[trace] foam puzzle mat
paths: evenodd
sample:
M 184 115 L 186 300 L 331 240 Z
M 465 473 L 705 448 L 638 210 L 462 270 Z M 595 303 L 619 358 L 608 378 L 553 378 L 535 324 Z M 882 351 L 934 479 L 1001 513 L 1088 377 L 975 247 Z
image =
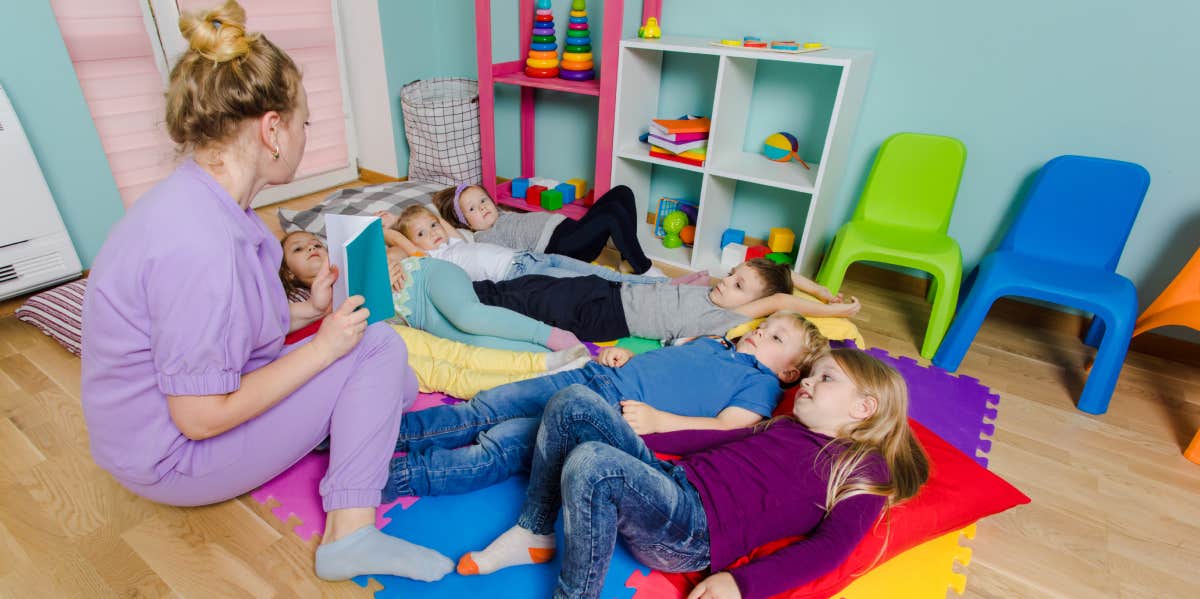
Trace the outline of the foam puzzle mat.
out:
M 376 522 L 383 531 L 436 549 L 455 560 L 468 550 L 480 549 L 514 523 L 523 500 L 526 478 L 515 478 L 493 487 L 461 496 L 406 498 L 379 508 Z M 954 375 L 935 366 L 924 366 L 908 356 L 895 357 L 878 348 L 866 351 L 895 367 L 904 377 L 910 389 L 910 415 L 986 468 L 1000 398 L 974 378 Z M 955 562 L 964 567 L 970 562 L 971 550 L 960 545 L 961 539 L 974 537 L 974 525 L 917 546 L 876 567 L 835 595 L 838 599 L 943 598 L 950 587 L 961 594 L 966 585 L 966 575 L 954 571 Z M 512 568 L 487 576 L 464 577 L 453 572 L 438 583 L 423 583 L 395 577 L 372 577 L 384 588 L 375 593 L 376 599 L 411 597 L 548 597 L 558 572 L 558 557 L 550 564 Z M 272 508 L 272 513 L 282 521 L 299 520 L 293 531 L 306 540 L 319 535 L 325 524 L 317 488 L 328 462 L 328 454 L 312 453 L 251 494 L 255 500 Z M 660 574 L 640 565 L 618 544 L 602 595 L 606 599 L 675 599 L 687 596 Z M 415 410 L 458 401 L 443 394 L 421 394 L 411 409 Z M 362 576 L 354 581 L 366 587 L 370 579 Z M 588 344 L 594 354 L 600 347 Z

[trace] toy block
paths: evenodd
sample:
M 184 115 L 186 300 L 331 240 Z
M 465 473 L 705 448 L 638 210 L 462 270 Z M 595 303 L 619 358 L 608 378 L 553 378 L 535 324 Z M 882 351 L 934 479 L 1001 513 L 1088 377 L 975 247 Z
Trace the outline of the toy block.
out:
M 563 204 L 563 194 L 556 189 L 548 189 L 540 193 L 540 206 L 546 210 L 557 210 L 562 208 Z
M 788 253 L 792 250 L 795 240 L 795 236 L 792 230 L 788 228 L 771 228 L 770 231 L 767 245 L 770 249 L 772 253 Z
M 546 187 L 539 185 L 532 185 L 527 189 L 526 198 L 528 204 L 540 206 L 542 193 L 548 190 Z
M 740 243 L 730 242 L 722 248 L 721 259 L 722 268 L 726 270 L 730 270 L 746 261 L 747 246 Z
M 542 178 L 536 177 L 531 179 L 531 184 L 543 186 L 547 189 L 554 189 L 560 182 L 556 180 L 548 178 Z
M 746 261 L 756 258 L 765 257 L 771 250 L 765 246 L 754 246 L 747 249 L 745 256 Z
M 732 243 L 743 244 L 745 240 L 745 232 L 737 229 L 726 229 L 723 233 L 721 238 L 720 245 L 723 248 Z
M 794 264 L 793 258 L 789 254 L 780 252 L 773 252 L 765 255 L 766 258 L 778 264 L 785 264 L 790 266 Z
M 583 199 L 587 191 L 587 182 L 583 179 L 573 178 L 575 179 L 568 179 L 566 183 L 573 185 L 575 189 L 575 195 L 574 199 L 577 200 Z
M 511 195 L 515 198 L 525 198 L 528 189 L 530 185 L 530 182 L 528 178 L 514 178 L 511 183 Z
M 557 185 L 554 189 L 562 194 L 562 204 L 568 204 L 573 203 L 576 199 L 576 188 L 574 184 L 568 182 Z

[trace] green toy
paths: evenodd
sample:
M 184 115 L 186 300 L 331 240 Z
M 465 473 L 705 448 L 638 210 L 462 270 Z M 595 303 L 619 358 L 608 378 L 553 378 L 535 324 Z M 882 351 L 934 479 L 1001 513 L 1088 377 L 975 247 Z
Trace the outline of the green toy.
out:
M 773 252 L 765 255 L 766 258 L 777 264 L 783 264 L 791 266 L 793 263 L 793 259 L 789 254 L 781 252 Z
M 667 248 L 678 248 L 684 244 L 679 234 L 681 230 L 689 224 L 689 220 L 687 214 L 682 211 L 673 211 L 665 217 L 662 224 L 665 234 L 663 241 L 663 246 Z

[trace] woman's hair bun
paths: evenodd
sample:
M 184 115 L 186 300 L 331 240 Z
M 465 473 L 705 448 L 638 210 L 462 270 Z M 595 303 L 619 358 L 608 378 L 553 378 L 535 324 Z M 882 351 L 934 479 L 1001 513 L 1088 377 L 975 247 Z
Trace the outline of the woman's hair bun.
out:
M 245 31 L 246 12 L 235 0 L 227 0 L 222 6 L 203 11 L 181 15 L 179 22 L 180 32 L 189 43 L 190 48 L 209 60 L 219 63 L 225 62 L 244 56 L 250 52 L 251 42 L 258 37 L 257 33 L 247 35 Z

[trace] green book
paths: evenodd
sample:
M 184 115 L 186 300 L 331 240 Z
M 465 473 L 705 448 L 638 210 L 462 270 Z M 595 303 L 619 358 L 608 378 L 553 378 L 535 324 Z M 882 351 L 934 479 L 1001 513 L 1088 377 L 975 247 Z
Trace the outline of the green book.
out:
M 362 295 L 366 300 L 363 306 L 369 310 L 368 325 L 394 317 L 394 312 L 386 249 L 381 221 L 378 217 L 353 216 L 326 214 L 325 219 L 326 231 L 330 263 L 338 268 L 338 276 L 334 283 L 332 309 L 337 310 L 349 296 Z

